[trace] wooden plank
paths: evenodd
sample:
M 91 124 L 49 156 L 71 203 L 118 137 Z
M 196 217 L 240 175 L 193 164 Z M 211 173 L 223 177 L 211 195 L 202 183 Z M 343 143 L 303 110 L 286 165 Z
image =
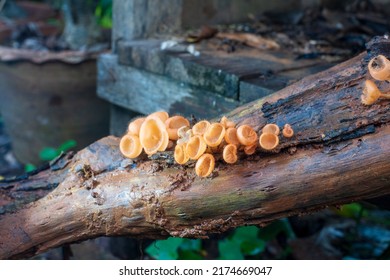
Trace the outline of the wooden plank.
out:
M 196 117 L 203 118 L 207 118 L 214 117 L 229 111 L 239 106 L 239 102 L 231 99 L 226 98 L 215 93 L 206 91 L 180 83 L 166 77 L 154 74 L 127 66 L 117 64 L 117 55 L 105 54 L 100 57 L 98 61 L 98 95 L 112 103 L 143 114 L 148 114 L 160 110 L 164 110 L 173 113 L 189 116 L 193 113 Z
M 266 94 L 280 89 L 307 75 L 320 71 L 331 66 L 328 62 L 319 59 L 303 60 L 295 60 L 294 54 L 284 51 L 262 51 L 250 48 L 241 48 L 233 53 L 227 53 L 219 50 L 215 47 L 216 41 L 212 40 L 205 44 L 196 45 L 200 52 L 200 56 L 195 56 L 183 51 L 161 51 L 160 46 L 163 41 L 159 40 L 137 40 L 120 42 L 118 46 L 119 64 L 127 65 L 153 73 L 169 77 L 183 83 L 198 87 L 208 91 L 215 92 L 228 98 L 239 99 L 243 102 L 248 102 L 259 96 L 259 91 L 261 92 L 260 97 Z M 259 88 L 251 86 L 257 85 Z
M 177 53 L 160 50 L 161 40 L 143 40 L 139 41 L 121 42 L 118 45 L 118 57 L 119 63 L 148 71 L 169 77 L 183 83 L 199 87 L 205 90 L 215 92 L 226 97 L 236 99 L 238 98 L 238 89 L 239 77 L 233 73 L 216 68 L 202 62 L 212 58 L 208 55 L 199 59 L 192 60 L 192 54 L 184 53 Z

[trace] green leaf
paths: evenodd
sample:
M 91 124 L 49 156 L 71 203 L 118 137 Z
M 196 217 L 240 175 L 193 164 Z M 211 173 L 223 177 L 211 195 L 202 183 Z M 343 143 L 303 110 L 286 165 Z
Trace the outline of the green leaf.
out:
M 166 240 L 159 240 L 153 243 L 147 247 L 145 251 L 152 257 L 155 259 L 162 260 L 173 260 L 178 259 L 178 250 L 179 246 L 183 243 L 183 239 L 171 237 Z
M 246 241 L 256 239 L 258 238 L 258 234 L 260 230 L 255 226 L 244 226 L 236 229 L 233 234 L 232 239 L 239 241 Z
M 218 243 L 219 255 L 219 259 L 224 260 L 243 260 L 244 256 L 241 251 L 240 244 L 234 240 L 229 240 L 228 238 L 221 240 Z
M 266 246 L 266 242 L 265 241 L 258 238 L 253 240 L 252 241 L 248 240 L 242 242 L 240 248 L 241 246 L 241 250 L 245 255 L 249 255 L 252 256 L 260 253 L 263 252 Z
M 180 249 L 183 250 L 187 250 L 200 251 L 202 248 L 201 240 L 199 239 L 183 239 L 183 243 L 180 245 Z
M 55 149 L 51 147 L 46 147 L 42 149 L 39 154 L 39 158 L 44 161 L 50 161 L 57 157 L 60 153 Z
M 205 259 L 198 253 L 190 250 L 187 250 L 183 251 L 179 250 L 179 259 L 184 260 L 201 260 Z
M 261 228 L 259 233 L 259 237 L 264 240 L 267 241 L 274 239 L 279 233 L 284 232 L 287 236 L 289 238 L 295 238 L 295 234 L 290 225 L 287 219 L 281 219 L 273 222 L 267 226 L 263 228 Z
M 76 141 L 71 139 L 72 140 L 68 140 L 64 142 L 59 146 L 57 150 L 59 155 L 61 152 L 65 152 L 77 146 L 77 142 Z
M 340 210 L 336 210 L 336 211 L 339 215 L 347 218 L 351 218 L 356 219 L 362 216 L 364 217 L 367 213 L 365 213 L 365 212 L 362 205 L 358 203 L 349 203 L 351 204 L 346 204 L 341 206 Z
M 29 164 L 29 163 L 25 165 L 24 168 L 25 172 L 30 172 L 35 170 L 36 168 L 36 166 L 32 164 Z
M 266 244 L 266 242 L 258 237 L 260 230 L 258 227 L 254 226 L 248 226 L 244 227 L 240 227 L 235 230 L 233 234 L 232 239 L 239 243 L 242 253 L 246 255 L 255 255 L 264 251 Z

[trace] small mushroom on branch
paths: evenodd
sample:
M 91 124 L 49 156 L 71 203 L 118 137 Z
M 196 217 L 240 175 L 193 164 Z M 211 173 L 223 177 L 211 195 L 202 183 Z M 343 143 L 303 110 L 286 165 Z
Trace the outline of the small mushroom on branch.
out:
M 177 163 L 182 165 L 188 162 L 189 158 L 186 152 L 186 146 L 185 144 L 175 145 L 174 156 L 174 158 Z
M 155 112 L 147 116 L 146 119 L 153 118 L 157 117 L 158 118 L 163 122 L 165 123 L 165 121 L 169 118 L 169 114 L 167 112 L 163 111 L 157 111 L 159 112 Z
M 247 146 L 244 147 L 244 153 L 247 155 L 251 155 L 255 153 L 258 146 L 258 142 L 256 141 L 253 145 Z
M 237 137 L 239 141 L 242 145 L 249 146 L 253 145 L 258 140 L 258 136 L 254 129 L 251 126 L 247 125 L 241 125 L 237 130 Z
M 125 157 L 130 158 L 132 159 L 137 157 L 141 154 L 143 149 L 140 142 L 139 137 L 135 135 L 126 134 L 121 138 L 119 146 L 121 152 Z
M 232 144 L 229 144 L 225 146 L 223 150 L 223 158 L 226 163 L 233 164 L 237 161 L 238 157 L 237 156 L 237 146 Z
M 291 126 L 292 125 L 286 124 L 285 124 L 283 129 L 282 132 L 283 136 L 286 138 L 291 138 L 294 134 L 294 132 Z
M 237 129 L 233 127 L 227 128 L 225 133 L 224 140 L 227 142 L 225 143 L 232 144 L 238 146 L 240 145 L 240 142 L 237 135 Z
M 269 124 L 265 125 L 262 129 L 262 133 L 271 133 L 277 135 L 279 135 L 280 131 L 279 127 L 275 124 Z
M 259 144 L 262 149 L 270 151 L 274 149 L 278 146 L 279 142 L 279 137 L 276 135 L 272 133 L 262 133 L 259 139 Z
M 363 94 L 361 96 L 361 102 L 365 105 L 371 105 L 377 101 L 380 98 L 390 99 L 390 94 L 388 93 L 382 93 L 378 88 L 375 83 L 371 80 L 366 80 L 364 86 L 363 90 Z
M 156 117 L 147 117 L 141 126 L 139 136 L 140 142 L 146 153 L 149 155 L 155 154 L 158 151 L 165 151 L 169 143 L 169 137 L 165 125 L 160 118 Z
M 207 145 L 205 141 L 202 136 L 196 135 L 192 137 L 191 137 L 187 144 L 185 149 L 186 153 L 190 159 L 196 160 L 197 159 L 204 154 L 207 148 Z
M 190 125 L 189 121 L 185 118 L 181 116 L 175 116 L 168 118 L 165 122 L 165 123 L 169 137 L 170 140 L 178 140 L 179 136 L 178 135 L 178 129 L 184 126 L 188 126 L 187 127 Z
M 371 59 L 368 65 L 368 69 L 370 74 L 375 80 L 382 81 L 389 81 L 390 79 L 390 62 L 386 57 L 382 55 L 378 55 Z
M 213 123 L 208 127 L 203 136 L 204 139 L 207 145 L 211 147 L 215 147 L 219 146 L 224 138 L 225 132 L 225 128 L 222 124 L 218 123 Z
M 128 131 L 127 133 L 131 135 L 139 135 L 140 128 L 142 124 L 145 120 L 147 118 L 138 118 L 129 123 L 128 127 Z
M 210 121 L 209 123 L 207 120 L 203 120 L 198 122 L 192 127 L 193 134 L 196 135 L 204 135 L 204 134 L 207 130 L 210 125 Z
M 210 175 L 214 169 L 215 165 L 215 159 L 213 155 L 208 153 L 204 153 L 197 161 L 195 167 L 195 171 L 198 176 L 202 177 L 206 177 Z
M 223 116 L 220 121 L 220 122 L 225 128 L 226 129 L 235 127 L 236 125 L 235 123 L 231 121 L 225 116 Z

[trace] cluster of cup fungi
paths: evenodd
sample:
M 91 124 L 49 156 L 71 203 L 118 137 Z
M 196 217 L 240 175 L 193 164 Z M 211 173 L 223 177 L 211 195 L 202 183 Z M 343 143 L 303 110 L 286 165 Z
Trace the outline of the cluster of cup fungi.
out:
M 235 123 L 223 116 L 219 122 L 210 123 L 208 120 L 203 120 L 190 127 L 190 122 L 185 118 L 181 116 L 174 116 L 170 117 L 167 112 L 162 111 L 153 113 L 144 118 L 139 118 L 129 123 L 127 133 L 121 138 L 120 145 L 120 151 L 125 157 L 133 159 L 138 157 L 144 151 L 148 156 L 170 149 L 174 149 L 174 158 L 177 163 L 182 165 L 192 161 L 196 161 L 195 167 L 195 171 L 198 176 L 205 177 L 209 176 L 215 168 L 215 154 L 221 154 L 224 161 L 229 164 L 234 164 L 238 159 L 238 152 L 241 151 L 247 155 L 251 155 L 255 153 L 258 147 L 267 151 L 272 151 L 279 145 L 280 129 L 276 124 L 268 124 L 263 127 L 260 136 L 257 133 L 251 126 L 243 124 L 237 127 Z M 283 137 L 288 138 L 292 137 L 295 133 L 289 124 L 285 124 L 282 131 Z
M 378 55 L 370 60 L 368 66 L 368 70 L 372 78 L 378 81 L 390 81 L 390 61 L 386 57 L 382 55 Z M 379 98 L 386 99 L 390 99 L 390 92 L 382 92 L 377 86 L 374 81 L 370 80 L 366 80 L 364 85 L 363 92 L 361 96 L 361 102 L 365 105 L 371 105 L 375 103 Z

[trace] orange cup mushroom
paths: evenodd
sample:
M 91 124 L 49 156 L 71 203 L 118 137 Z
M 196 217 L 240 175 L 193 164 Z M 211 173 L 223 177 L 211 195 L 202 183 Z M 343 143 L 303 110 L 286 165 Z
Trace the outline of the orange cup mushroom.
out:
M 203 120 L 197 123 L 192 127 L 192 131 L 194 135 L 204 135 L 204 134 L 207 130 L 210 125 L 210 121 L 209 123 L 207 120 Z
M 237 130 L 237 137 L 239 141 L 242 145 L 249 146 L 253 145 L 258 140 L 258 136 L 254 129 L 251 126 L 247 125 L 241 125 Z
M 256 151 L 257 146 L 258 148 L 258 142 L 256 141 L 253 145 L 247 146 L 244 147 L 244 153 L 247 155 L 251 155 L 255 153 Z
M 190 128 L 189 126 L 184 126 L 180 127 L 177 131 L 178 137 L 181 138 L 185 137 L 186 136 L 186 132 L 191 129 Z
M 189 158 L 193 160 L 199 159 L 205 152 L 207 148 L 206 142 L 205 141 L 202 136 L 198 135 L 194 135 L 196 136 L 191 137 L 187 144 L 186 145 L 186 150 L 185 150 Z
M 384 81 L 389 81 L 390 79 L 390 62 L 386 57 L 382 55 L 379 55 L 371 59 L 368 65 L 368 69 L 370 74 L 375 80 Z
M 181 116 L 175 116 L 168 118 L 165 122 L 165 123 L 169 137 L 170 140 L 178 140 L 179 136 L 178 135 L 178 129 L 184 126 L 185 127 L 190 125 L 189 121 L 185 118 Z
M 176 143 L 179 144 L 184 144 L 188 143 L 189 139 L 194 136 L 191 129 L 188 127 L 181 127 L 180 129 L 179 127 L 178 134 L 179 138 Z
M 141 144 L 147 154 L 150 155 L 154 154 L 158 151 L 164 151 L 167 147 L 169 143 L 169 137 L 164 123 L 157 117 L 148 117 L 141 126 L 139 136 Z
M 363 94 L 361 96 L 361 102 L 365 105 L 371 105 L 375 103 L 379 98 L 385 98 L 390 99 L 390 94 L 388 93 L 382 93 L 378 88 L 375 83 L 371 80 L 366 80 L 365 83 L 363 90 Z
M 140 128 L 142 124 L 145 120 L 145 118 L 139 118 L 129 123 L 128 128 L 128 134 L 133 135 L 139 135 Z
M 218 123 L 213 123 L 208 127 L 203 136 L 204 139 L 207 145 L 211 147 L 215 147 L 219 146 L 224 138 L 225 134 L 225 128 L 222 124 Z
M 186 145 L 184 144 L 180 144 L 182 145 L 176 145 L 175 147 L 174 154 L 174 158 L 177 163 L 182 165 L 188 162 L 189 158 L 186 152 Z
M 236 162 L 237 162 L 238 157 L 237 156 L 237 146 L 233 144 L 229 144 L 225 146 L 223 150 L 223 158 L 226 163 L 233 164 Z
M 282 132 L 283 136 L 286 138 L 291 138 L 294 134 L 294 132 L 291 126 L 292 125 L 286 124 L 285 124 L 283 129 Z
M 237 136 L 237 129 L 233 127 L 229 127 L 231 128 L 227 128 L 225 134 L 224 138 L 226 142 L 226 143 L 231 144 L 238 146 L 240 145 L 240 142 Z
M 232 128 L 236 126 L 234 122 L 230 121 L 227 117 L 223 116 L 220 121 L 220 123 L 226 128 L 224 129 Z
M 125 157 L 133 159 L 134 158 L 138 157 L 142 152 L 142 147 L 138 136 L 134 135 L 126 134 L 121 138 L 119 146 L 121 152 Z
M 279 135 L 280 131 L 279 127 L 275 124 L 268 124 L 264 126 L 262 130 L 262 133 L 271 133 L 277 135 Z
M 159 112 L 155 112 L 147 116 L 146 119 L 150 118 L 154 118 L 156 117 L 160 119 L 161 121 L 165 123 L 165 121 L 169 118 L 169 114 L 167 112 L 163 111 L 157 111 Z
M 272 150 L 276 148 L 278 146 L 279 142 L 279 137 L 276 135 L 272 133 L 262 133 L 259 139 L 259 146 L 265 150 Z
M 195 167 L 195 171 L 198 176 L 202 177 L 206 177 L 210 175 L 214 169 L 215 165 L 215 159 L 213 155 L 208 153 L 204 153 L 197 161 Z

